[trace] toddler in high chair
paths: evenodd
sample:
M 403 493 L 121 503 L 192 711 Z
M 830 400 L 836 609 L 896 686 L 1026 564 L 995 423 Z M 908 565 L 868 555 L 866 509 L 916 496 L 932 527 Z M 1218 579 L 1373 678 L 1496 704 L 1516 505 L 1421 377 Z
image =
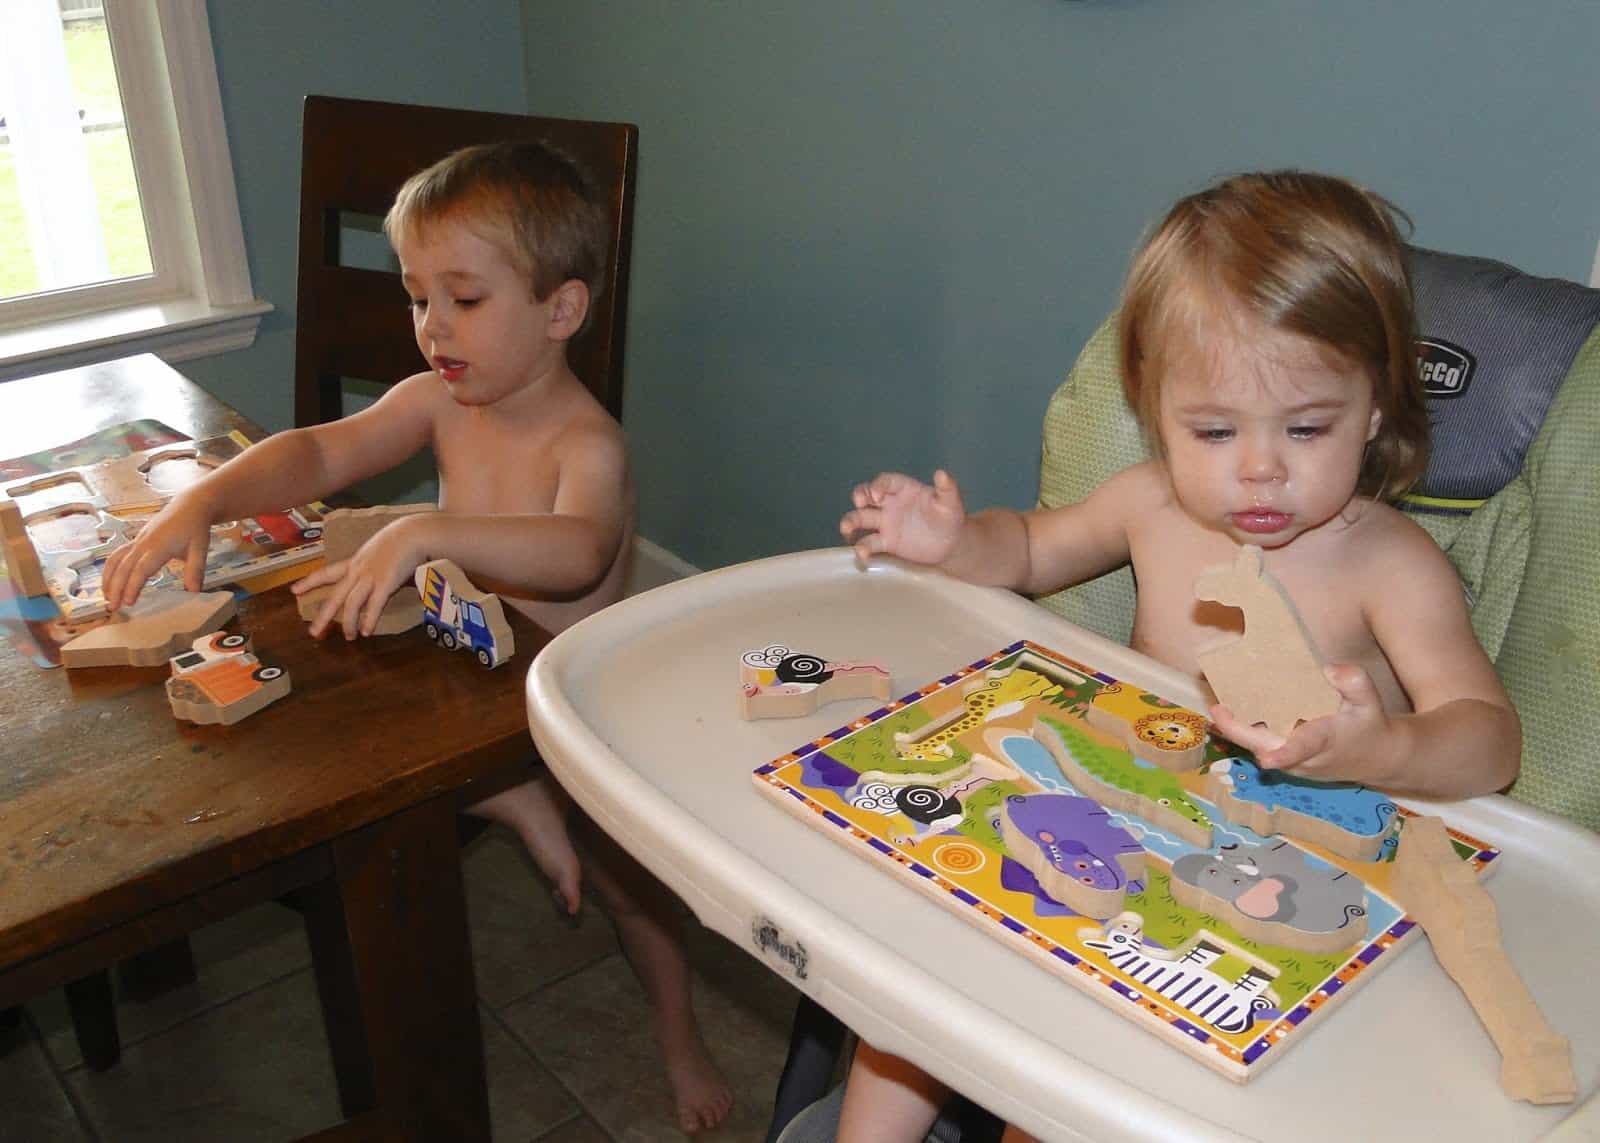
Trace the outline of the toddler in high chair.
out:
M 857 486 L 839 528 L 863 562 L 880 553 L 939 568 L 963 579 L 1039 595 L 1131 563 L 1138 584 L 1132 647 L 1199 678 L 1198 650 L 1243 627 L 1238 610 L 1195 600 L 1194 583 L 1202 569 L 1232 562 L 1242 544 L 1263 549 L 1262 563 L 1293 599 L 1341 701 L 1335 714 L 1299 724 L 1286 738 L 1211 706 L 1215 729 L 1255 753 L 1261 765 L 1316 779 L 1355 781 L 1391 792 L 1446 799 L 1486 794 L 1508 786 L 1520 770 L 1520 722 L 1470 626 L 1464 593 L 1453 568 L 1430 536 L 1388 503 L 1418 479 L 1426 466 L 1428 419 L 1415 366 L 1413 308 L 1395 209 L 1382 198 L 1339 178 L 1291 171 L 1234 176 L 1177 203 L 1143 243 L 1126 278 L 1118 324 L 1124 395 L 1144 430 L 1153 458 L 1114 475 L 1077 503 L 1028 513 L 996 508 L 967 515 L 955 478 L 939 470 L 930 485 L 893 472 Z M 848 1079 L 840 1140 L 921 1140 L 946 1092 L 910 1063 L 861 1044 Z
M 324 497 L 431 448 L 438 466 L 440 511 L 402 517 L 382 529 L 352 556 L 301 579 L 293 590 L 332 589 L 309 629 L 319 639 L 337 625 L 348 640 L 372 633 L 385 603 L 397 589 L 408 590 L 417 565 L 449 557 L 473 579 L 553 634 L 620 598 L 636 515 L 623 430 L 568 367 L 566 343 L 586 325 L 591 301 L 602 288 L 608 242 L 607 213 L 583 174 L 567 157 L 540 143 L 504 143 L 464 148 L 412 177 L 401 189 L 383 225 L 399 259 L 418 346 L 429 367 L 399 382 L 370 407 L 337 421 L 275 434 L 179 494 L 105 565 L 104 594 L 111 607 L 131 605 L 148 577 L 172 557 L 182 557 L 186 587 L 199 589 L 211 524 Z M 682 1129 L 693 1133 L 719 1124 L 731 1106 L 732 1094 L 708 1054 L 694 1019 L 678 910 L 668 891 L 576 810 L 547 774 L 542 773 L 469 809 L 515 829 L 569 914 L 579 907 L 580 861 L 568 824 L 585 840 L 587 878 L 597 889 L 649 999 Z

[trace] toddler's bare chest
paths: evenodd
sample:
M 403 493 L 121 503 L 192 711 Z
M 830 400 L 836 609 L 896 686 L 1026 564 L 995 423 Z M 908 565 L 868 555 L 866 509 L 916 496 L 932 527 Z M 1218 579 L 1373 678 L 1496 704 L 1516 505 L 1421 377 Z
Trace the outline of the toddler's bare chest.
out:
M 441 507 L 448 511 L 475 514 L 539 514 L 554 510 L 559 470 L 552 459 L 526 447 L 518 448 L 493 439 L 469 441 L 440 442 L 435 446 L 441 493 Z

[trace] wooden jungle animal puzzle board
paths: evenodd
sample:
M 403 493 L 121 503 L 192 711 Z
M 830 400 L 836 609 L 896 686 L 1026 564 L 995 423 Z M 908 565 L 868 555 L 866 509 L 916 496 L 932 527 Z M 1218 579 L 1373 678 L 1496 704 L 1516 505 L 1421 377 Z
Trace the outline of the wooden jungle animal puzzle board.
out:
M 756 769 L 757 788 L 814 827 L 910 883 L 1084 992 L 1236 1082 L 1247 1082 L 1302 1038 L 1419 932 L 1391 891 L 1392 860 L 1411 811 L 1378 793 L 1350 784 L 1314 784 L 1259 770 L 1246 752 L 1207 733 L 1204 717 L 1042 646 L 1021 640 Z M 1452 829 L 1455 853 L 1481 875 L 1493 867 L 1498 848 Z M 1250 826 L 1293 833 L 1263 836 Z

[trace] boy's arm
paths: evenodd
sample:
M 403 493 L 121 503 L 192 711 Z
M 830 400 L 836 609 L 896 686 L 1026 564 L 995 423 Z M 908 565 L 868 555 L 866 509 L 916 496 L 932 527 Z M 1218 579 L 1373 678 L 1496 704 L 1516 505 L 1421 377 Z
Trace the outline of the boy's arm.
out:
M 173 557 L 183 557 L 185 586 L 193 592 L 200 588 L 211 524 L 282 509 L 324 497 L 354 482 L 391 468 L 427 444 L 431 436 L 430 374 L 419 374 L 394 387 L 371 407 L 335 422 L 280 432 L 255 445 L 179 493 L 129 543 L 108 556 L 102 580 L 103 593 L 113 609 L 134 603 L 147 578 Z
M 1327 675 L 1342 697 L 1340 712 L 1299 726 L 1284 743 L 1259 730 L 1219 720 L 1219 730 L 1254 751 L 1264 766 L 1293 770 L 1311 778 L 1354 780 L 1394 793 L 1449 799 L 1475 796 L 1503 789 L 1518 776 L 1521 753 L 1520 721 L 1470 625 L 1461 584 L 1451 564 L 1427 534 L 1408 521 L 1397 519 L 1366 561 L 1363 577 L 1364 613 L 1371 630 L 1412 705 L 1413 713 L 1388 715 L 1367 672 L 1349 664 L 1329 666 Z
M 296 585 L 296 592 L 331 583 L 335 587 L 309 631 L 318 638 L 336 621 L 348 638 L 371 633 L 388 598 L 405 584 L 420 563 L 449 557 L 477 581 L 532 595 L 576 597 L 593 588 L 612 566 L 632 515 L 632 497 L 623 438 L 614 430 L 596 429 L 570 435 L 561 445 L 557 495 L 550 513 L 486 515 L 431 513 L 403 518 L 383 529 L 346 563 L 326 568 Z

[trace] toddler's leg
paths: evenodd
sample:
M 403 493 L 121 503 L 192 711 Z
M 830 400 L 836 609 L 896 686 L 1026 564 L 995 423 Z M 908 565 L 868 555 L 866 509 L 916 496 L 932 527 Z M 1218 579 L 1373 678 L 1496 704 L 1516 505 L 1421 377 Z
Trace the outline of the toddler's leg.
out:
M 863 1040 L 859 1042 L 850 1068 L 841 1112 L 837 1137 L 838 1143 L 921 1143 L 950 1093 L 947 1087 L 908 1061 L 874 1048 Z
M 492 796 L 469 808 L 467 812 L 508 826 L 516 832 L 540 869 L 553 882 L 556 899 L 569 915 L 577 912 L 580 902 L 580 862 L 567 827 L 566 817 L 571 804 L 566 794 L 548 774 L 541 774 L 531 780 Z
M 684 950 L 681 919 L 672 893 L 580 812 L 573 821 L 589 862 L 589 875 L 616 927 L 623 952 L 644 989 L 653 1014 L 656 1035 L 673 1093 L 679 1127 L 691 1135 L 714 1127 L 725 1118 L 733 1105 L 733 1094 L 703 1043 L 692 1008 L 689 967 Z

